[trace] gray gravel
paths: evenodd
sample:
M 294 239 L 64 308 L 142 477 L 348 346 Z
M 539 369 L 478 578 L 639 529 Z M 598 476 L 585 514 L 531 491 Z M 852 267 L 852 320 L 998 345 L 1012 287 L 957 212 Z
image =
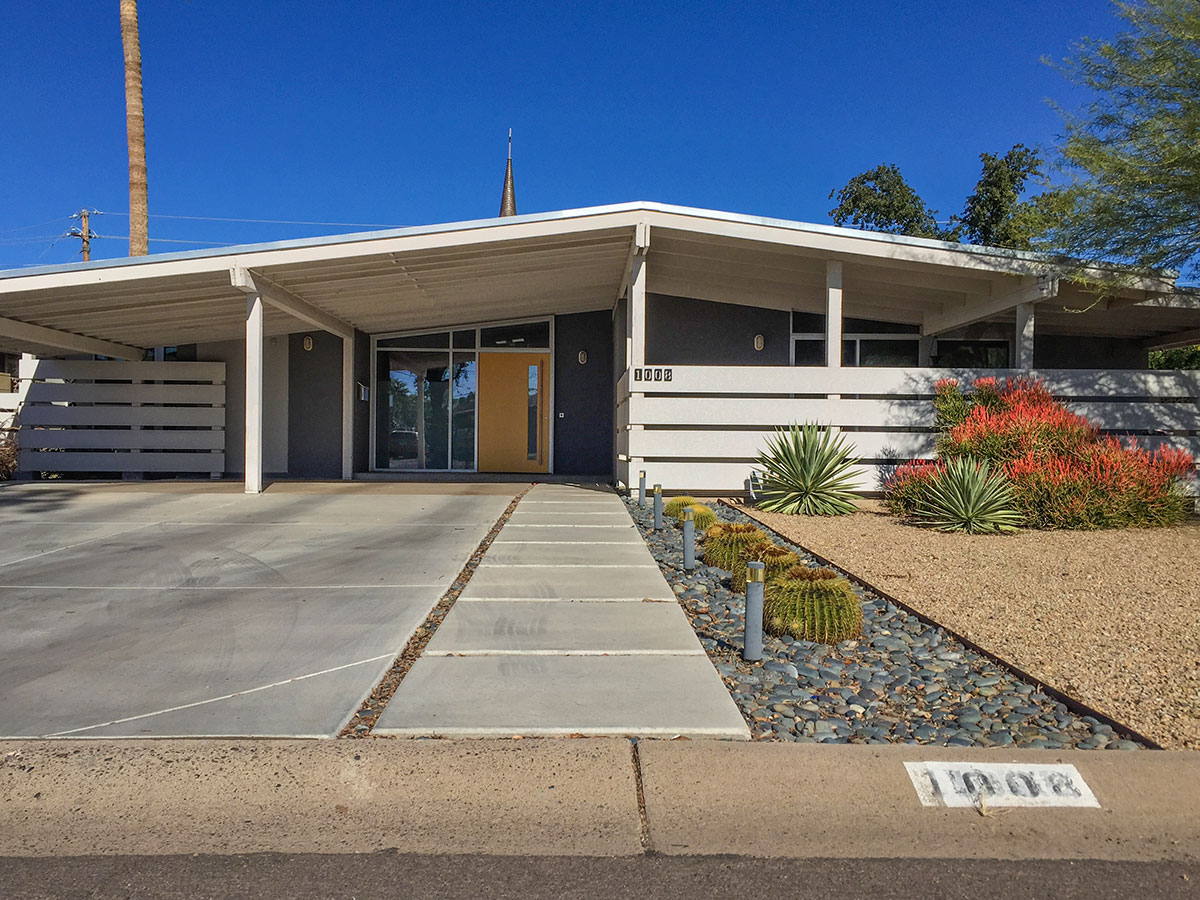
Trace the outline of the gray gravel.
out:
M 962 746 L 1099 749 L 1139 749 L 1140 744 L 1115 738 L 1110 727 L 1089 716 L 1080 717 L 1033 685 L 1019 680 L 1000 667 L 884 599 L 855 586 L 863 606 L 864 626 L 861 638 L 831 646 L 766 635 L 762 662 L 750 664 L 741 659 L 745 595 L 731 591 L 728 572 L 699 564 L 692 573 L 682 570 L 682 531 L 669 520 L 661 533 L 652 531 L 652 510 L 629 503 L 631 514 L 721 676 L 750 725 L 755 739 L 832 743 L 902 743 Z M 720 520 L 750 522 L 748 516 L 724 506 L 715 507 Z M 804 551 L 772 533 L 771 538 L 792 549 L 813 566 L 819 564 Z

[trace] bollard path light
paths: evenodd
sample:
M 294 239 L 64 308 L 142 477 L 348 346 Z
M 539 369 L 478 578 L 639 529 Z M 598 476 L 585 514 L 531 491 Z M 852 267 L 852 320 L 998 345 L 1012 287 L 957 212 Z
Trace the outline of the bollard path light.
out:
M 689 572 L 695 568 L 694 508 L 690 506 L 683 510 L 683 521 L 682 526 L 683 538 L 683 568 Z
M 646 471 L 639 471 L 639 477 L 638 500 L 638 505 L 643 508 L 646 504 Z
M 743 659 L 749 661 L 757 661 L 762 659 L 763 638 L 763 607 L 765 568 L 763 562 L 749 562 L 747 566 L 746 581 L 746 596 Z
M 660 531 L 663 527 L 663 512 L 662 489 L 661 484 L 655 484 L 653 488 L 653 527 L 655 531 Z

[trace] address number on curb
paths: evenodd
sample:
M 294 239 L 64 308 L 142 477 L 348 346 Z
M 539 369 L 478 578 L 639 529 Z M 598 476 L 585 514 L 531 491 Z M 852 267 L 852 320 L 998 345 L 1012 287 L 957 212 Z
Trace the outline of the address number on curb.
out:
M 1099 807 L 1099 803 L 1075 766 L 1067 764 L 1017 764 L 995 763 L 904 762 L 919 799 L 926 806 L 961 807 Z
M 645 368 L 635 368 L 633 371 L 633 378 L 635 382 L 671 382 L 673 378 L 673 372 L 672 368 L 650 367 Z

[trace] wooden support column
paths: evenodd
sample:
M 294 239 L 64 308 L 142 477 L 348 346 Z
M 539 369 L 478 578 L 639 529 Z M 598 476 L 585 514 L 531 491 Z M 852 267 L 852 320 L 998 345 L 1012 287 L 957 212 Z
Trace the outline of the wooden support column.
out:
M 256 494 L 263 492 L 263 427 L 264 335 L 263 302 L 261 294 L 250 292 L 247 296 L 246 330 L 245 425 L 245 493 Z
M 342 442 L 341 446 L 342 480 L 353 480 L 353 422 L 354 404 L 356 398 L 354 372 L 354 341 L 352 336 L 342 338 Z
M 1014 341 L 1014 367 L 1023 370 L 1031 370 L 1034 364 L 1035 326 L 1035 309 L 1033 303 L 1021 303 L 1015 308 L 1016 318 Z

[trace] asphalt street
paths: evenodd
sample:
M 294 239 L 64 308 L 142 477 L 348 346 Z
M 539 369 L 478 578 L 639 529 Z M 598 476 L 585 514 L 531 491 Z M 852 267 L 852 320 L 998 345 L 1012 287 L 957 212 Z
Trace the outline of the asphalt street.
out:
M 374 898 L 571 898 L 779 896 L 820 900 L 857 900 L 861 898 L 1007 900 L 1123 900 L 1133 897 L 1169 900 L 1200 897 L 1200 865 L 1164 862 L 826 859 L 789 860 L 720 856 L 550 857 L 413 855 L 383 852 L 347 855 L 287 854 L 33 858 L 0 858 L 0 879 L 4 896 L 13 900 L 134 900 L 138 898 L 202 900 L 328 898 L 332 900 L 370 900 Z

